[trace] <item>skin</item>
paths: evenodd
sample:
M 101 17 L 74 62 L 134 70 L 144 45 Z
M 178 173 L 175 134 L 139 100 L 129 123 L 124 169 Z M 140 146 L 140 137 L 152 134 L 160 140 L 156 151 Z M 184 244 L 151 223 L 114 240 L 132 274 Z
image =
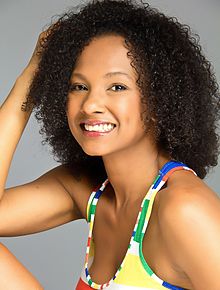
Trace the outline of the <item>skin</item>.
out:
M 6 246 L 1 243 L 0 244 L 0 269 L 1 273 L 0 290 L 10 290 L 14 289 L 19 290 L 42 290 L 44 289 L 42 285 L 38 282 L 34 275 L 22 264 Z
M 68 124 L 73 135 L 84 151 L 91 156 L 102 156 L 110 184 L 108 193 L 111 198 L 110 204 L 103 196 L 99 203 L 100 217 L 102 209 L 108 207 L 108 215 L 103 211 L 112 231 L 121 225 L 121 237 L 124 241 L 124 245 L 118 251 L 126 248 L 130 237 L 127 232 L 132 230 L 142 200 L 157 175 L 160 168 L 171 159 L 166 153 L 158 150 L 153 133 L 153 127 L 146 133 L 140 117 L 142 106 L 140 99 L 140 93 L 135 82 L 137 77 L 133 68 L 130 64 L 131 60 L 127 56 L 127 50 L 124 46 L 123 37 L 116 35 L 107 35 L 93 39 L 89 45 L 85 47 L 77 62 L 76 66 L 71 77 L 72 89 L 68 95 L 67 112 Z M 186 289 L 205 290 L 209 289 L 216 290 L 220 289 L 219 275 L 220 271 L 220 202 L 218 196 L 203 181 L 187 170 L 180 170 L 172 174 L 167 183 L 167 187 L 159 191 L 156 196 L 147 234 L 143 242 L 143 252 L 148 256 L 148 263 L 151 267 L 161 278 Z M 88 137 L 83 135 L 79 123 L 87 119 L 94 119 L 105 120 L 116 124 L 116 128 L 108 135 L 96 137 Z M 107 279 L 112 277 L 115 269 L 111 269 L 108 277 L 99 276 L 104 272 L 104 264 L 98 272 L 98 264 L 91 267 L 90 273 L 96 283 L 104 283 Z M 101 232 L 105 229 L 97 218 L 97 225 L 100 231 L 94 229 L 94 233 L 97 244 L 97 256 L 99 247 L 98 242 Z M 107 73 L 116 71 L 125 72 L 129 77 L 119 74 L 107 78 L 103 77 Z M 116 256 L 118 245 L 111 247 Z M 124 256 L 119 256 L 118 265 Z M 105 258 L 105 267 L 107 263 L 107 252 Z M 97 269 L 96 273 L 92 272 L 95 267 Z

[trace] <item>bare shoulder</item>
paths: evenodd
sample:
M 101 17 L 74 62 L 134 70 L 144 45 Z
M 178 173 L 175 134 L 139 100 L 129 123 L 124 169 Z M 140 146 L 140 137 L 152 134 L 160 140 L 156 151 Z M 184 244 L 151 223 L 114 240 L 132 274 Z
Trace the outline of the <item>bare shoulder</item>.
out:
M 219 211 L 220 199 L 217 193 L 211 188 L 201 179 L 190 172 L 185 170 L 181 170 L 173 173 L 168 180 L 166 189 L 165 194 L 161 194 L 160 199 L 160 210 L 159 214 L 163 217 L 169 215 L 171 209 L 175 211 L 179 215 L 188 213 L 189 209 L 196 213 L 195 208 L 200 210 L 202 206 L 204 211 L 210 209 Z
M 83 219 L 87 219 L 86 213 L 87 203 L 93 189 L 97 186 L 89 177 L 84 174 L 82 174 L 80 178 L 76 178 L 68 167 L 64 165 L 59 165 L 61 166 L 58 166 L 54 169 L 56 173 L 57 177 L 62 185 L 68 192 L 74 201 L 81 213 Z
M 158 212 L 160 230 L 163 241 L 168 251 L 174 262 L 180 269 L 186 273 L 195 289 L 220 289 L 219 272 L 220 274 L 220 199 L 217 193 L 212 190 L 206 183 L 192 173 L 181 170 L 173 173 L 173 178 L 171 178 L 166 190 L 160 196 L 160 200 Z

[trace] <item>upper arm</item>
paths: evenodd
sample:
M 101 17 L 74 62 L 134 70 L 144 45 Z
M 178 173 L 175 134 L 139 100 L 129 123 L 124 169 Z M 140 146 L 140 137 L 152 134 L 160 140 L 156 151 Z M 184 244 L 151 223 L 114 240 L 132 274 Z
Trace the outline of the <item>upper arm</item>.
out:
M 52 169 L 33 181 L 26 184 L 5 189 L 4 193 L 0 202 L 0 236 L 16 236 L 40 232 L 74 220 L 82 218 L 82 216 L 72 196 L 63 182 L 61 181 L 65 179 L 65 169 L 62 165 Z M 74 188 L 74 182 L 72 181 L 73 186 Z
M 204 290 L 209 289 L 216 290 L 220 289 L 220 281 L 219 277 L 220 273 L 220 200 L 216 194 L 207 188 L 199 189 L 195 189 L 190 191 L 178 192 L 175 196 L 164 208 L 161 213 L 161 232 L 168 250 L 175 264 L 182 269 L 189 278 L 195 290 Z

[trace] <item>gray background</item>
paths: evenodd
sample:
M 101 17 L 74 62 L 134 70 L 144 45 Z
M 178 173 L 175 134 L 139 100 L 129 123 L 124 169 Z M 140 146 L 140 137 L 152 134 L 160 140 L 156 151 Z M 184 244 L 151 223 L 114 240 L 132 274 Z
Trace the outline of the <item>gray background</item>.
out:
M 86 247 L 88 229 L 85 221 L 80 220 L 40 233 L 18 237 L 2 238 L 0 239 L 37 278 L 47 290 L 67 290 L 74 289 L 81 272 L 83 265 Z M 15 80 L 26 65 L 33 51 L 38 35 L 45 25 L 49 23 L 53 15 L 60 14 L 70 7 L 81 2 L 66 0 L 40 0 L 36 1 L 26 0 L 0 0 L 0 97 L 0 104 L 6 98 Z M 147 1 L 170 16 L 176 16 L 183 23 L 189 24 L 194 31 L 200 35 L 200 42 L 207 58 L 213 63 L 219 84 L 220 78 L 220 57 L 219 53 L 220 45 L 220 1 L 184 0 Z M 40 144 L 41 138 L 38 132 L 39 126 L 32 114 L 16 150 L 11 166 L 6 186 L 6 188 L 26 183 L 35 179 L 50 169 L 58 165 L 49 153 L 49 148 Z M 220 167 L 218 164 L 210 173 L 204 181 L 218 193 L 220 193 L 219 179 Z

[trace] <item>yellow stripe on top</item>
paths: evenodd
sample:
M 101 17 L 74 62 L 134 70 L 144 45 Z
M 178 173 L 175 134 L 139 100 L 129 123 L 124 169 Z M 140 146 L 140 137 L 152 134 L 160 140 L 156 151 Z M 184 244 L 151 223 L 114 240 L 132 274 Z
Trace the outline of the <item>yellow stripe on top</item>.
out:
M 168 289 L 161 285 L 150 277 L 145 270 L 140 260 L 139 256 L 132 254 L 129 253 L 126 257 L 125 259 L 125 263 L 122 270 L 121 270 L 119 274 L 114 281 L 114 283 L 118 284 L 118 288 L 116 289 L 121 289 L 119 285 L 138 287 L 142 287 L 145 289 L 149 289 L 166 290 Z

